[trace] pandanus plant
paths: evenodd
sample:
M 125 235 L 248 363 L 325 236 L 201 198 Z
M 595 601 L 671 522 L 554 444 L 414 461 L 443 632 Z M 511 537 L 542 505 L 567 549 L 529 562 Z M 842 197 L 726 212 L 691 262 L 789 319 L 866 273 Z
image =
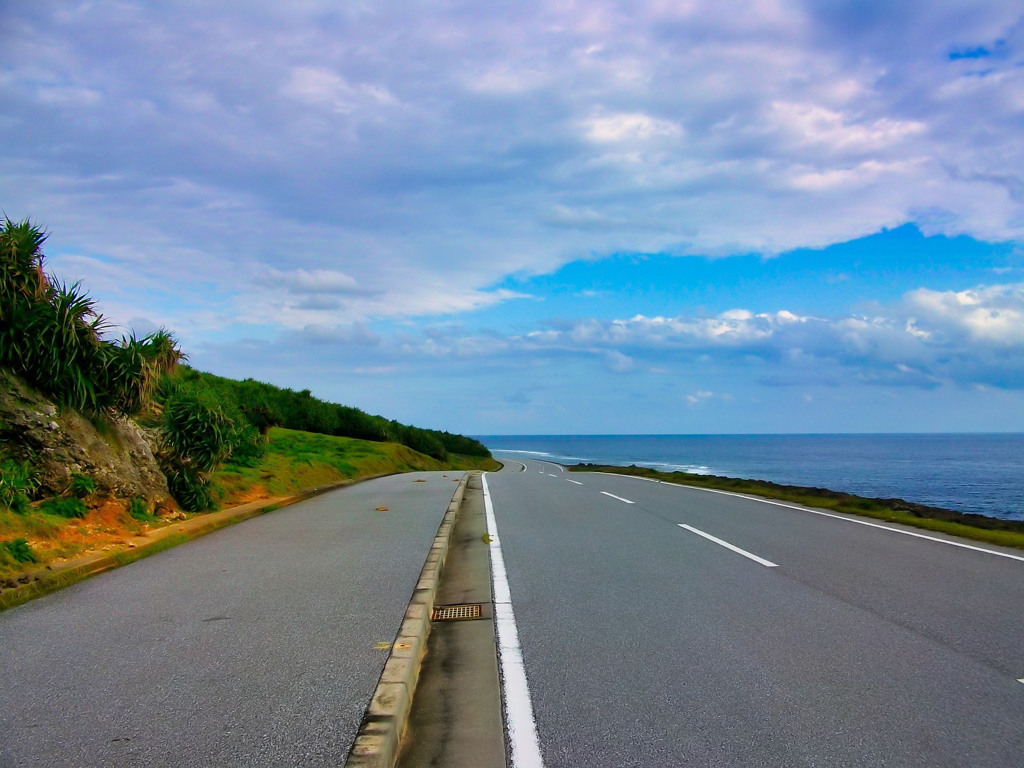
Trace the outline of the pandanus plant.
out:
M 0 320 L 5 319 L 18 300 L 46 301 L 49 285 L 43 269 L 42 245 L 49 235 L 27 220 L 17 223 L 5 216 L 3 226 L 0 230 Z
M 109 410 L 133 415 L 146 406 L 158 377 L 173 370 L 185 357 L 172 333 L 163 328 L 139 340 L 133 333 L 115 342 L 103 339 L 110 326 L 96 310 L 96 302 L 85 293 L 79 282 L 69 286 L 45 275 L 42 246 L 48 235 L 28 220 L 16 223 L 5 217 L 0 234 L 0 366 L 10 368 L 62 403 L 78 410 L 94 412 Z

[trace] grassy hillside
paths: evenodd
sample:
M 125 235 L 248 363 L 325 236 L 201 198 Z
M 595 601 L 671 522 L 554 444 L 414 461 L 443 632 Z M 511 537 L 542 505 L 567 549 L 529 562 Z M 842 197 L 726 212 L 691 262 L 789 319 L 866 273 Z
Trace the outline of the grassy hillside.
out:
M 324 435 L 276 427 L 269 430 L 267 451 L 258 465 L 250 467 L 229 463 L 212 475 L 216 493 L 222 504 L 241 503 L 246 501 L 292 494 L 300 490 L 345 480 L 396 472 L 471 469 L 496 469 L 501 465 L 492 458 L 465 456 L 449 453 L 447 462 L 422 454 L 403 445 Z

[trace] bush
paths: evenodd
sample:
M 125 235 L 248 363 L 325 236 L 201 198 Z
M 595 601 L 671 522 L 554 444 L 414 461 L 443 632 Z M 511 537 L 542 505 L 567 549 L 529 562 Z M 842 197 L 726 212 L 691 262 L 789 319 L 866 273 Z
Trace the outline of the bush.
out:
M 81 499 L 73 498 L 55 498 L 46 500 L 40 505 L 40 509 L 46 513 L 53 514 L 69 519 L 85 517 L 88 511 L 87 507 Z
M 21 563 L 33 563 L 37 562 L 36 558 L 25 538 L 18 538 L 11 541 L 3 542 L 3 546 L 14 560 Z
M 16 223 L 5 217 L 0 228 L 0 366 L 8 367 L 54 399 L 77 410 L 95 413 L 110 409 L 132 416 L 148 403 L 157 375 L 170 372 L 183 357 L 172 334 L 162 329 L 141 339 L 126 337 L 115 343 L 102 338 L 109 326 L 96 309 L 96 302 L 76 283 L 69 286 L 45 275 L 42 246 L 48 236 L 28 220 Z
M 235 426 L 219 407 L 209 407 L 197 399 L 186 396 L 177 396 L 166 403 L 164 412 L 163 433 L 164 440 L 173 453 L 187 466 L 198 472 L 209 472 L 230 455 L 232 445 L 230 440 Z
M 237 381 L 201 372 L 182 365 L 169 376 L 165 376 L 158 385 L 156 398 L 165 404 L 177 397 L 188 396 L 212 407 L 218 407 L 238 425 L 248 423 L 265 435 L 271 426 L 366 440 L 399 442 L 443 460 L 449 452 L 487 457 L 491 454 L 481 443 L 468 437 L 407 426 L 354 408 L 324 401 L 312 396 L 310 390 L 293 391 L 250 379 Z
M 129 511 L 132 517 L 138 520 L 145 520 L 149 519 L 150 515 L 148 504 L 145 498 L 141 496 L 136 496 L 131 499 L 129 507 Z
M 10 460 L 0 462 L 0 505 L 16 512 L 15 505 L 27 504 L 28 500 L 38 488 L 39 482 L 35 473 L 27 462 L 20 463 Z M 20 497 L 24 498 L 24 502 L 16 501 Z
M 213 500 L 209 492 L 209 479 L 196 471 L 178 464 L 165 465 L 164 472 L 167 477 L 169 489 L 182 508 L 190 512 L 200 512 L 212 508 Z
M 75 498 L 83 499 L 96 492 L 96 485 L 93 479 L 85 475 L 79 474 L 72 475 L 69 485 L 68 490 Z
M 10 510 L 20 515 L 25 515 L 30 511 L 31 507 L 29 498 L 23 493 L 18 493 L 11 501 L 9 505 Z
M 228 464 L 243 467 L 256 467 L 260 462 L 267 452 L 268 440 L 256 427 L 250 424 L 246 424 L 236 429 L 231 436 L 231 452 Z

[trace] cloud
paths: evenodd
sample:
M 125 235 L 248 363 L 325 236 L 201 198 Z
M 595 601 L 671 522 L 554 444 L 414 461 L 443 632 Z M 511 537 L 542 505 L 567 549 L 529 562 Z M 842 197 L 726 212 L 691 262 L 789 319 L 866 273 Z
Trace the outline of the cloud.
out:
M 1012 2 L 855 4 L 752 0 L 739 6 L 708 2 L 552 3 L 528 0 L 514 7 L 396 3 L 196 4 L 190 2 L 81 4 L 47 1 L 4 5 L 0 20 L 7 32 L 1 52 L 0 197 L 12 217 L 35 216 L 51 229 L 54 256 L 84 252 L 106 267 L 123 322 L 143 312 L 183 327 L 190 338 L 214 339 L 226 323 L 290 328 L 462 313 L 518 299 L 519 293 L 494 288 L 511 274 L 548 274 L 567 262 L 625 251 L 722 256 L 824 247 L 914 220 L 926 233 L 965 234 L 991 241 L 1024 239 L 1024 144 L 1019 141 L 1024 76 L 1020 12 Z M 740 346 L 764 333 L 777 337 L 779 318 L 676 319 L 651 332 L 665 340 L 696 339 L 719 328 L 721 341 Z M 1005 334 L 994 322 L 974 317 L 974 333 Z M 268 295 L 267 275 L 280 275 L 280 296 Z
M 313 270 L 299 269 L 288 271 L 269 269 L 256 280 L 261 285 L 278 289 L 295 294 L 362 294 L 366 292 L 354 278 L 340 271 L 324 269 Z
M 422 370 L 438 365 L 462 365 L 518 372 L 510 381 L 532 381 L 532 371 L 546 371 L 545 365 L 588 364 L 638 380 L 670 374 L 726 375 L 729 381 L 756 381 L 770 387 L 866 385 L 930 390 L 945 385 L 1024 389 L 1024 284 L 982 286 L 955 293 L 918 288 L 892 304 L 877 306 L 872 314 L 849 314 L 830 317 L 799 315 L 789 311 L 757 312 L 740 308 L 708 316 L 648 317 L 640 314 L 627 319 L 579 318 L 519 335 L 471 332 L 456 324 L 381 334 L 360 324 L 332 327 L 309 325 L 287 342 L 298 350 L 307 344 L 335 346 L 364 366 L 398 366 Z M 701 386 L 684 394 L 691 407 L 711 399 L 730 400 L 732 396 Z
M 987 286 L 961 291 L 935 291 L 924 288 L 911 292 L 906 298 L 907 308 L 916 315 L 908 321 L 911 333 L 927 341 L 938 334 L 950 340 L 980 344 L 995 348 L 1018 349 L 1024 348 L 1024 284 Z M 933 330 L 919 330 L 920 323 L 927 323 Z
M 589 140 L 599 143 L 614 143 L 626 141 L 644 141 L 657 137 L 669 137 L 678 136 L 683 132 L 678 124 L 641 113 L 622 113 L 618 114 L 590 118 L 584 122 L 584 133 Z
M 689 406 L 692 407 L 697 405 L 704 401 L 711 399 L 715 396 L 714 392 L 701 390 L 685 396 Z
M 608 350 L 604 356 L 605 366 L 614 373 L 626 373 L 634 369 L 635 363 L 633 359 L 617 350 Z

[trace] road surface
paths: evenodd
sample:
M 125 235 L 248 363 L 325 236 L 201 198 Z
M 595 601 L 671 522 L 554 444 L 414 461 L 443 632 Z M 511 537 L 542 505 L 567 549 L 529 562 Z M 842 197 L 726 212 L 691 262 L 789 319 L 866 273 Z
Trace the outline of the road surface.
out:
M 27 766 L 336 766 L 344 763 L 429 550 L 461 473 L 416 473 L 381 479 L 338 490 L 220 531 L 0 614 L 0 767 Z
M 1024 553 L 962 542 L 984 552 L 821 514 L 744 498 L 620 476 L 566 472 L 550 463 L 508 461 L 504 471 L 486 476 L 505 564 L 544 765 L 555 766 L 1019 766 L 1024 764 L 1024 616 Z

